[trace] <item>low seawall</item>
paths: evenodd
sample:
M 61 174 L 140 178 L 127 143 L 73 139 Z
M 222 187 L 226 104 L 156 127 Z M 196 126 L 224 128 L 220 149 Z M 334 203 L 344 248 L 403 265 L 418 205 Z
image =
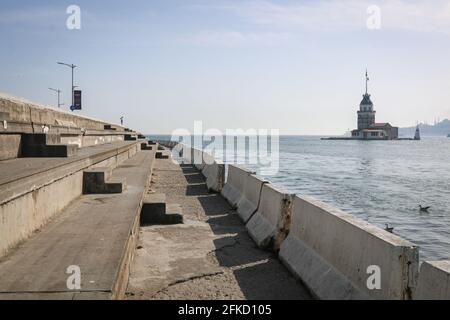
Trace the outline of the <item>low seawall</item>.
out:
M 239 203 L 251 203 L 249 213 L 244 216 L 240 215 L 253 239 L 259 247 L 277 252 L 280 259 L 287 268 L 306 285 L 317 298 L 324 299 L 386 299 L 403 300 L 432 298 L 437 299 L 450 299 L 449 287 L 450 262 L 424 262 L 419 275 L 419 248 L 408 241 L 311 197 L 298 196 L 287 192 L 258 177 L 253 173 L 239 166 L 229 165 L 227 181 L 221 193 L 231 205 L 239 210 Z

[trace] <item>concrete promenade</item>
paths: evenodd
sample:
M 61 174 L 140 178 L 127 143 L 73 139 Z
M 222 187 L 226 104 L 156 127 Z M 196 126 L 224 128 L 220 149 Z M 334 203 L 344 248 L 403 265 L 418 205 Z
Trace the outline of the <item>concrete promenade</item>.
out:
M 169 212 L 180 204 L 185 224 L 141 226 L 138 245 L 132 265 L 127 293 L 127 299 L 284 299 L 311 299 L 310 295 L 303 285 L 293 277 L 281 263 L 275 254 L 257 248 L 237 214 L 221 195 L 208 192 L 205 179 L 199 170 L 190 165 L 175 165 L 170 159 L 164 160 L 156 159 L 152 184 L 149 193 L 165 193 Z

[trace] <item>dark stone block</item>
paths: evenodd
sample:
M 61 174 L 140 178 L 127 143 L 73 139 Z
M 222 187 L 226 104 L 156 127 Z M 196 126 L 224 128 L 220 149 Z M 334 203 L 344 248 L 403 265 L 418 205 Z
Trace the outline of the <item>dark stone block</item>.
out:
M 124 135 L 124 140 L 127 141 L 136 141 L 137 139 L 136 137 L 128 134 L 126 135 Z
M 155 195 L 150 195 L 145 198 L 140 217 L 140 221 L 141 225 L 166 225 L 179 224 L 183 223 L 183 217 L 180 213 L 182 208 L 178 205 L 172 205 L 166 206 L 165 194 L 153 194 Z M 171 213 L 168 215 L 166 211 L 168 208 Z
M 113 194 L 122 193 L 126 188 L 126 181 L 109 181 L 109 177 L 112 171 L 108 168 L 95 168 L 84 171 L 83 176 L 83 194 Z
M 169 156 L 165 154 L 162 153 L 164 152 L 156 152 L 156 156 L 155 154 L 156 159 L 169 159 Z

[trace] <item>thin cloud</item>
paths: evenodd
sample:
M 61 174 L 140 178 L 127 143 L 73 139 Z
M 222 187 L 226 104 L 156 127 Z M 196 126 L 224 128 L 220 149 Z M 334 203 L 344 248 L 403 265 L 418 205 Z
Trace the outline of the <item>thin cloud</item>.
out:
M 185 37 L 182 42 L 193 45 L 212 47 L 224 47 L 233 48 L 235 47 L 276 46 L 289 42 L 292 36 L 288 33 L 261 32 L 259 33 L 246 33 L 238 31 L 201 31 L 199 33 Z
M 0 13 L 0 24 L 9 25 L 13 25 L 18 24 L 22 25 L 27 24 L 35 25 L 37 24 L 41 25 L 45 25 L 53 23 L 59 21 L 64 21 L 67 16 L 65 11 L 65 7 L 63 7 L 59 10 L 52 8 L 47 8 L 37 7 L 35 8 L 29 8 L 17 10 L 4 11 Z
M 414 31 L 450 33 L 450 0 L 417 1 L 395 0 L 372 1 L 360 0 L 340 0 L 328 1 L 322 0 L 310 1 L 294 4 L 281 4 L 273 1 L 259 0 L 216 6 L 216 9 L 229 11 L 238 16 L 245 21 L 257 25 L 270 26 L 280 28 L 300 28 L 310 30 L 334 30 L 339 31 L 347 29 L 366 29 L 367 8 L 372 5 L 377 5 L 381 8 L 382 28 L 390 30 L 405 30 Z

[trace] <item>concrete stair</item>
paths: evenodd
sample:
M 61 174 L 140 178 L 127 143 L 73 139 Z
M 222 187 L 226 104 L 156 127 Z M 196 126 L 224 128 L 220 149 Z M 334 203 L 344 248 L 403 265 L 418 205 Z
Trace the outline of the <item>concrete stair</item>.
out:
M 21 150 L 21 157 L 69 157 L 77 154 L 78 149 L 78 145 L 61 144 L 61 139 L 60 135 L 52 134 L 23 134 L 21 141 L 22 145 Z
M 158 144 L 157 146 L 157 150 L 158 150 L 155 155 L 156 159 L 169 159 L 170 155 L 170 151 L 167 150 L 163 147 Z
M 137 137 L 133 135 L 129 134 L 125 134 L 127 135 L 124 135 L 124 140 L 127 141 L 136 141 L 137 139 Z
M 144 142 L 142 143 L 141 144 L 141 150 L 146 150 L 150 151 L 153 150 L 153 146 L 151 144 L 150 146 L 148 142 Z
M 126 188 L 126 179 L 111 179 L 112 172 L 111 168 L 103 167 L 105 168 L 96 168 L 85 170 L 83 173 L 83 194 L 115 194 L 122 193 Z
M 182 207 L 178 204 L 166 204 L 166 194 L 158 194 L 152 194 L 144 196 L 142 211 L 141 209 L 140 221 L 141 225 L 163 225 L 182 224 L 183 222 Z

